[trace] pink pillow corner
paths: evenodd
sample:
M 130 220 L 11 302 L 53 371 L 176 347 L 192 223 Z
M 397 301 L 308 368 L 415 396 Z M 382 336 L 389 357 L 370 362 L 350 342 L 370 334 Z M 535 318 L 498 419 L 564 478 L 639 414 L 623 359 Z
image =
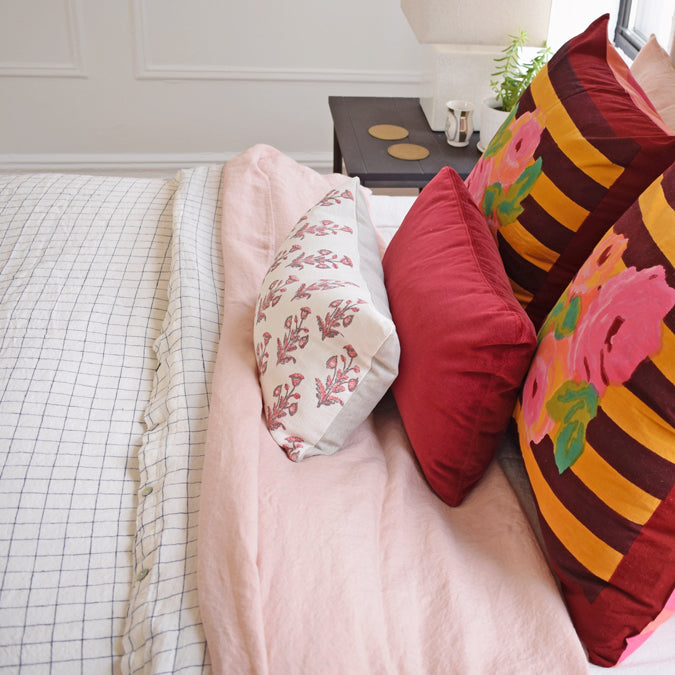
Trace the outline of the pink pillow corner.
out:
M 675 63 L 652 34 L 643 48 L 639 52 L 630 68 L 631 73 L 651 102 L 671 133 L 675 133 Z

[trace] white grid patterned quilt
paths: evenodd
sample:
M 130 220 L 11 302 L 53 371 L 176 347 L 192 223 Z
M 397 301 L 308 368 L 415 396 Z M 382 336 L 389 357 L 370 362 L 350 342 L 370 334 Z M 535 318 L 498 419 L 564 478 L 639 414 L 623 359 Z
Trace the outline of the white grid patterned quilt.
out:
M 196 528 L 209 388 L 220 323 L 222 276 L 219 241 L 219 192 L 221 167 L 201 168 L 180 173 L 175 180 L 69 176 L 0 176 L 0 668 L 9 672 L 202 672 L 208 669 L 208 657 L 198 614 L 196 587 Z

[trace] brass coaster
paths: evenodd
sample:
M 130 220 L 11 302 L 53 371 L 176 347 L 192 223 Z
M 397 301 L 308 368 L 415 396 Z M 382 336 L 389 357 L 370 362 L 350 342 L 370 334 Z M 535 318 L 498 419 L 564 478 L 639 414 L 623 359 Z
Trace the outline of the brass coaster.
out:
M 421 145 L 406 143 L 393 144 L 387 148 L 387 152 L 394 158 L 406 160 L 421 160 L 429 156 L 430 153 L 428 149 Z
M 368 133 L 375 138 L 383 140 L 400 140 L 406 138 L 409 132 L 406 128 L 397 125 L 385 124 L 380 124 L 369 127 Z

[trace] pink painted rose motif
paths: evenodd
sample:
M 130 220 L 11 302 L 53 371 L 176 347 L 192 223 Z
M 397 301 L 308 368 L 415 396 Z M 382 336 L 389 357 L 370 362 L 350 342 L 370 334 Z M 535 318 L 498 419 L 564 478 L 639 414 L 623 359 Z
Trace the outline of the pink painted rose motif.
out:
M 658 266 L 638 271 L 634 266 L 609 279 L 602 287 L 579 323 L 570 350 L 570 370 L 579 378 L 591 383 L 601 397 L 609 384 L 626 382 L 640 363 L 648 356 L 658 351 L 662 343 L 661 322 L 675 303 L 675 290 L 666 284 L 664 268 Z
M 528 440 L 537 443 L 554 429 L 554 420 L 547 414 L 545 405 L 559 385 L 565 378 L 562 368 L 567 361 L 567 354 L 569 347 L 568 341 L 556 339 L 553 332 L 546 335 L 540 342 L 523 387 L 522 398 L 522 409 Z
M 610 231 L 595 249 L 580 269 L 570 286 L 570 294 L 577 294 L 588 293 L 589 290 L 599 286 L 602 281 L 610 277 L 616 264 L 620 262 L 628 243 L 627 239 L 623 235 Z
M 542 170 L 541 158 L 534 160 L 533 155 L 540 141 L 544 124 L 540 111 L 526 112 L 516 119 L 514 110 L 494 139 L 490 143 L 483 156 L 466 181 L 468 190 L 485 215 L 492 230 L 496 232 L 499 228 L 515 221 L 523 210 L 521 202 L 530 193 Z
M 517 181 L 532 157 L 540 141 L 543 125 L 539 120 L 541 115 L 536 111 L 535 113 L 527 112 L 522 115 L 513 122 L 510 129 L 512 136 L 510 141 L 496 157 L 496 179 L 507 189 Z
M 477 205 L 481 204 L 486 188 L 490 182 L 490 178 L 492 174 L 492 162 L 483 157 L 476 165 L 466 180 L 466 185 L 469 192 L 474 201 Z
M 522 414 L 528 441 L 538 443 L 547 435 L 553 442 L 556 463 L 561 473 L 574 464 L 585 450 L 587 426 L 596 415 L 608 386 L 624 384 L 644 359 L 659 352 L 662 342 L 662 321 L 675 304 L 675 290 L 668 285 L 663 267 L 659 266 L 638 270 L 634 267 L 624 268 L 622 256 L 628 245 L 626 238 L 611 231 L 597 247 L 551 312 L 539 334 L 539 347 L 523 389 L 522 400 Z

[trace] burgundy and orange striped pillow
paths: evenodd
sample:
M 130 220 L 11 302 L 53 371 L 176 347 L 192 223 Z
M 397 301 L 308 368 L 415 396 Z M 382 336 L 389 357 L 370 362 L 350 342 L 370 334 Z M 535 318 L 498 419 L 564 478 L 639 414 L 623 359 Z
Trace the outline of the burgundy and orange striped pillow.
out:
M 675 164 L 640 196 L 600 241 L 549 314 L 540 331 L 538 345 L 516 412 L 521 449 L 537 504 L 547 554 L 561 583 L 570 614 L 592 662 L 609 667 L 641 643 L 657 621 L 673 613 L 675 606 Z
M 654 179 L 675 160 L 675 141 L 607 37 L 608 14 L 593 22 L 585 32 L 569 41 L 557 52 L 524 93 L 516 109 L 492 141 L 465 183 L 496 233 L 500 253 L 514 291 L 537 328 L 602 235 Z

